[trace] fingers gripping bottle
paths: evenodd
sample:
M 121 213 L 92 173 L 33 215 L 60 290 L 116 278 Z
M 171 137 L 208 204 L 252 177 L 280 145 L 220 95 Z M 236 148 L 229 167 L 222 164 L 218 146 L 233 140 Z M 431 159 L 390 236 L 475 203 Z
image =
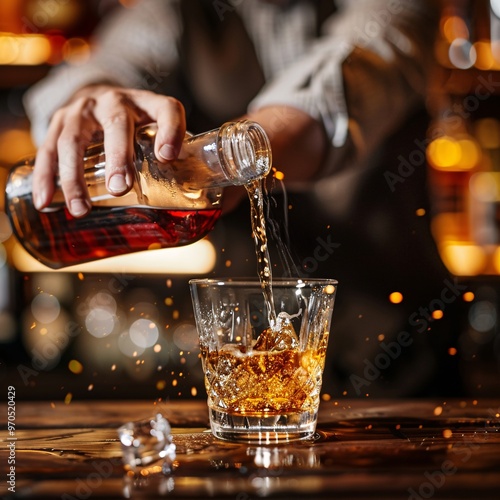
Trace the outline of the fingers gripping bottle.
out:
M 95 260 L 149 249 L 175 247 L 190 244 L 204 237 L 213 227 L 221 213 L 221 202 L 224 187 L 232 185 L 244 185 L 267 175 L 271 166 L 271 151 L 269 141 L 263 129 L 257 123 L 247 120 L 226 123 L 217 129 L 196 135 L 186 135 L 178 159 L 164 163 L 157 160 L 154 154 L 154 145 L 157 129 L 155 124 L 144 125 L 135 131 L 135 162 L 136 173 L 133 187 L 127 194 L 117 197 L 110 195 L 105 186 L 105 154 L 102 142 L 89 145 L 84 156 L 84 176 L 92 203 L 91 213 L 82 218 L 73 218 L 66 208 L 63 195 L 58 183 L 51 205 L 40 212 L 34 208 L 32 196 L 32 178 L 34 157 L 20 163 L 11 170 L 6 187 L 6 207 L 16 237 L 28 252 L 45 265 L 55 269 Z

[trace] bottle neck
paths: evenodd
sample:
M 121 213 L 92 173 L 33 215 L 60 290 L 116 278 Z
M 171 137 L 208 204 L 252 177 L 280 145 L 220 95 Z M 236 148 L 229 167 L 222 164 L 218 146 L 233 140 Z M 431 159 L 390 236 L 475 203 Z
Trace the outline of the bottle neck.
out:
M 271 167 L 271 148 L 268 137 L 262 127 L 258 124 L 249 120 L 224 123 L 219 130 L 217 144 L 221 166 L 228 181 L 235 185 L 243 185 L 267 175 Z

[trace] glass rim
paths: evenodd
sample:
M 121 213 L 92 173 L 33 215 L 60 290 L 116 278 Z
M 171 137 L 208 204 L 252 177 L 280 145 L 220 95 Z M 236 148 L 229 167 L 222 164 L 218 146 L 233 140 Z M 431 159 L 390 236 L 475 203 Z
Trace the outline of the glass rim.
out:
M 260 279 L 256 277 L 254 278 L 202 278 L 190 279 L 188 283 L 190 286 L 195 285 L 230 286 L 239 287 L 256 287 L 263 288 Z M 277 287 L 296 286 L 300 285 L 307 286 L 327 286 L 329 285 L 338 286 L 338 282 L 336 279 L 326 278 L 309 278 L 289 277 L 287 278 L 271 278 L 270 285 L 272 288 Z

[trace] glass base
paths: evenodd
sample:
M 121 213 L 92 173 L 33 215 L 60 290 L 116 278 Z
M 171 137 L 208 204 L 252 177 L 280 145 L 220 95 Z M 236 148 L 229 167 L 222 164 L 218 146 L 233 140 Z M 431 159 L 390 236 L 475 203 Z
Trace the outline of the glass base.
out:
M 217 409 L 209 408 L 211 429 L 214 436 L 221 439 L 249 443 L 268 444 L 288 442 L 305 439 L 313 436 L 316 428 L 317 418 L 317 412 L 284 413 L 277 415 L 263 413 L 248 415 L 229 414 Z

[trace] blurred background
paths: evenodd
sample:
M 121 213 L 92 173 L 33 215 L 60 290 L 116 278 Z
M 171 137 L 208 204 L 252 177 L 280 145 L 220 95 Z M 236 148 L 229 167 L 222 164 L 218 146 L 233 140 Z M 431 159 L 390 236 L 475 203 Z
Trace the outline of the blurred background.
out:
M 365 370 L 384 338 L 383 328 L 367 323 L 360 342 L 373 344 L 372 357 L 363 354 L 354 365 L 346 362 L 358 353 L 345 340 L 363 315 L 362 294 L 350 303 L 342 297 L 342 286 L 334 318 L 339 310 L 350 310 L 351 323 L 341 315 L 333 331 L 331 364 L 323 391 L 323 398 L 416 395 L 449 395 L 471 397 L 500 396 L 500 285 L 500 2 L 495 0 L 443 0 L 439 36 L 435 48 L 437 65 L 427 105 L 423 136 L 410 126 L 406 131 L 406 165 L 396 161 L 392 178 L 381 178 L 384 184 L 403 185 L 415 168 L 424 173 L 430 203 L 408 203 L 413 220 L 428 224 L 430 237 L 421 243 L 436 250 L 439 261 L 453 279 L 449 288 L 456 298 L 451 335 L 438 344 L 439 356 L 420 359 L 410 370 L 433 371 L 426 384 L 418 389 L 409 384 L 405 387 L 405 371 L 386 372 L 368 381 Z M 65 271 L 49 271 L 28 255 L 14 239 L 2 199 L 0 203 L 0 375 L 6 383 L 16 386 L 18 398 L 63 401 L 88 398 L 181 398 L 205 397 L 188 285 L 189 278 L 204 276 L 250 276 L 256 271 L 247 207 L 241 207 L 234 218 L 221 220 L 207 238 L 185 249 L 157 250 L 79 266 Z M 22 103 L 23 93 L 58 63 L 78 65 L 86 61 L 93 42 L 91 32 L 101 18 L 117 7 L 129 7 L 133 0 L 10 0 L 0 4 L 0 181 L 3 190 L 10 167 L 21 158 L 35 153 Z M 393 285 L 381 288 L 380 313 L 405 301 L 406 291 Z M 439 295 L 431 294 L 435 301 L 420 302 L 429 312 L 416 312 L 436 324 L 452 312 L 440 306 Z M 344 273 L 340 254 L 329 262 L 328 272 L 333 278 Z M 293 243 L 310 236 L 298 221 L 291 233 Z M 322 232 L 311 236 L 325 240 L 333 223 L 322 221 Z M 391 283 L 398 283 L 399 271 L 395 268 Z M 352 374 L 366 381 L 361 388 Z M 342 241 L 341 233 L 335 235 L 333 241 Z

